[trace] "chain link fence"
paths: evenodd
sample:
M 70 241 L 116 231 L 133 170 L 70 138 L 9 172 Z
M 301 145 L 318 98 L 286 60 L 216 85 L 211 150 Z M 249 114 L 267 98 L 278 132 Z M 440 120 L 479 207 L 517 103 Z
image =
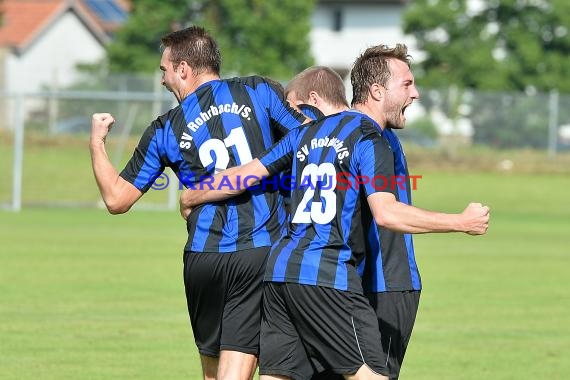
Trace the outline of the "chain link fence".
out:
M 550 156 L 555 155 L 557 151 L 570 149 L 570 95 L 552 91 L 548 93 L 504 93 L 463 90 L 453 88 L 434 90 L 430 89 L 421 91 L 422 96 L 420 100 L 421 116 L 411 121 L 402 135 L 405 139 L 407 132 L 411 138 L 418 134 L 436 139 L 434 144 L 444 144 L 451 139 L 469 145 L 482 145 L 500 149 L 528 148 L 548 151 Z
M 91 170 L 88 146 L 91 115 L 96 112 L 111 112 L 117 122 L 108 139 L 108 155 L 119 171 L 129 158 L 144 129 L 159 115 L 165 112 L 176 104 L 174 97 L 161 87 L 159 77 L 121 76 L 87 82 L 70 89 L 21 94 L 0 93 L 0 167 L 5 179 L 0 187 L 0 204 L 5 208 L 16 210 L 25 205 L 101 207 L 101 202 Z M 520 148 L 547 151 L 552 158 L 560 151 L 570 151 L 570 95 L 556 93 L 501 93 L 479 92 L 447 88 L 443 89 L 420 89 L 421 99 L 406 112 L 408 123 L 405 130 L 399 132 L 404 143 L 437 149 L 448 144 L 464 146 L 482 145 L 498 149 L 515 149 Z M 179 188 L 178 182 L 172 174 L 165 173 L 155 188 L 141 200 L 141 207 L 176 208 Z

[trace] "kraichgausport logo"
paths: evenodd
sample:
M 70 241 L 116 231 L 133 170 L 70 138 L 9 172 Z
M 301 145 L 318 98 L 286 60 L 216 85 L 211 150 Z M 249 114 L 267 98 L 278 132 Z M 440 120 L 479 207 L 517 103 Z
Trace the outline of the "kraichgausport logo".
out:
M 215 177 L 211 175 L 200 176 L 198 182 L 183 181 L 186 185 L 179 181 L 178 190 L 186 188 L 193 190 L 241 190 L 245 189 L 254 190 L 273 190 L 278 188 L 287 191 L 298 189 L 304 190 L 311 189 L 329 190 L 334 189 L 339 190 L 358 189 L 362 186 L 368 186 L 377 191 L 395 190 L 396 189 L 405 190 L 409 180 L 411 190 L 417 190 L 418 185 L 417 180 L 422 179 L 422 175 L 394 175 L 390 176 L 378 175 L 373 177 L 357 175 L 346 172 L 340 172 L 333 176 L 328 175 L 302 176 L 298 183 L 292 175 L 286 175 L 266 177 L 258 177 L 250 175 L 242 176 L 236 176 L 233 180 L 228 176 L 222 176 L 221 180 L 215 184 Z M 155 190 L 163 190 L 168 187 L 170 182 L 168 176 L 163 173 L 151 187 Z

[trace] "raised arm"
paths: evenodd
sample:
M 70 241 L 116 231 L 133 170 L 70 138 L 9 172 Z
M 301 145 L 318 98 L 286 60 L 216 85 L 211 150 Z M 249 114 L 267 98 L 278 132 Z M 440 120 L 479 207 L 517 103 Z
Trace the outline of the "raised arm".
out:
M 122 178 L 112 164 L 108 157 L 105 147 L 105 139 L 115 121 L 112 115 L 108 113 L 95 113 L 92 118 L 92 127 L 90 141 L 90 149 L 93 171 L 101 195 L 108 211 L 112 214 L 118 214 L 127 212 L 136 201 L 141 197 L 143 193 L 133 185 Z
M 180 200 L 180 213 L 185 220 L 193 208 L 203 203 L 221 201 L 232 197 L 244 192 L 249 187 L 254 185 L 269 173 L 265 167 L 258 159 L 254 160 L 244 165 L 230 168 L 223 171 L 214 176 L 212 182 L 197 184 L 194 189 L 186 189 L 181 193 Z
M 489 207 L 483 205 L 479 203 L 470 203 L 462 212 L 457 214 L 436 212 L 425 210 L 397 201 L 393 194 L 385 192 L 378 192 L 370 195 L 367 199 L 370 208 L 375 221 L 378 225 L 395 231 L 406 233 L 429 233 L 462 232 L 472 235 L 480 235 L 485 234 L 488 228 L 490 213 Z

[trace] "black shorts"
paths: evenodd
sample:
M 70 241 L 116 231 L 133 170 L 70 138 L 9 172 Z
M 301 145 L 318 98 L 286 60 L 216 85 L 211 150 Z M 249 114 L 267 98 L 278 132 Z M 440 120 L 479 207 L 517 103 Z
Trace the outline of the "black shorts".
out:
M 393 291 L 389 292 L 371 293 L 366 295 L 374 309 L 378 320 L 381 337 L 381 348 L 388 371 L 388 375 L 390 379 L 397 379 L 399 374 L 415 321 L 420 299 L 420 291 Z M 325 371 L 313 376 L 310 380 L 342 380 L 343 376 L 335 375 L 330 371 Z
M 420 298 L 420 291 L 392 291 L 388 292 L 383 292 L 366 294 L 369 300 L 376 313 L 381 334 L 381 342 L 382 349 L 388 369 L 390 379 L 397 379 L 399 375 L 400 371 L 415 322 Z
M 294 379 L 309 379 L 318 370 L 329 369 L 338 374 L 354 374 L 364 363 L 375 372 L 384 374 L 386 370 L 379 347 L 380 336 L 376 317 L 366 297 L 360 294 L 323 287 L 288 283 L 268 283 L 264 285 L 261 329 L 260 374 L 289 376 Z
M 188 309 L 195 341 L 201 355 L 217 357 L 221 349 L 259 355 L 259 342 L 261 311 L 262 282 L 270 246 L 231 253 L 202 253 L 184 252 L 184 279 Z

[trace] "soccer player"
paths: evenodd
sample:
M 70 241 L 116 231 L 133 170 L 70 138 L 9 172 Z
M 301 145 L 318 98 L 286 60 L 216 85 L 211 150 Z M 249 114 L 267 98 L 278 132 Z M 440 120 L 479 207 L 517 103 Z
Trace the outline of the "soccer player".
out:
M 316 120 L 325 116 L 325 111 L 327 115 L 344 110 L 349 108 L 346 98 L 344 84 L 340 75 L 328 67 L 324 66 L 314 66 L 306 69 L 296 75 L 288 83 L 284 90 L 284 95 L 291 106 L 312 120 Z M 288 215 L 290 214 L 290 186 L 284 186 L 284 198 Z M 290 178 L 290 169 L 282 174 L 283 178 Z
M 363 269 L 363 288 L 376 313 L 381 334 L 381 345 L 390 379 L 398 378 L 417 313 L 421 289 L 421 280 L 416 262 L 411 231 L 394 231 L 372 222 L 367 223 L 367 255 Z M 389 142 L 394 158 L 394 171 L 396 178 L 405 178 L 405 186 L 395 186 L 394 198 L 400 202 L 411 205 L 411 187 L 407 163 L 402 146 L 394 130 L 404 128 L 406 120 L 404 114 L 405 110 L 419 96 L 410 67 L 410 58 L 406 45 L 398 44 L 393 48 L 382 45 L 369 48 L 356 60 L 351 73 L 351 79 L 353 90 L 353 106 L 366 112 L 379 111 L 376 119 L 383 130 L 382 135 Z M 374 103 L 372 93 L 380 100 Z
M 395 232 L 377 225 L 369 221 L 363 221 L 369 225 L 365 237 L 368 243 L 366 259 L 359 269 L 363 274 L 363 288 L 376 312 L 382 339 L 382 346 L 391 380 L 398 377 L 415 321 L 418 308 L 421 289 L 421 281 L 415 258 L 412 235 L 408 233 Z M 402 145 L 393 129 L 403 129 L 406 121 L 400 117 L 408 103 L 419 97 L 413 78 L 408 70 L 399 70 L 396 61 L 405 62 L 409 70 L 410 60 L 406 45 L 397 45 L 394 49 L 381 45 L 369 49 L 356 60 L 353 78 L 353 83 L 360 92 L 354 96 L 360 99 L 366 99 L 367 86 L 357 74 L 363 72 L 365 67 L 379 67 L 370 75 L 380 79 L 386 91 L 380 112 L 383 116 L 379 121 L 383 129 L 382 135 L 388 142 L 393 153 L 395 175 L 407 181 L 396 188 L 395 196 L 401 202 L 411 205 L 411 195 L 408 168 Z M 285 93 L 288 101 L 295 104 L 302 110 L 304 102 L 314 105 L 328 115 L 328 104 L 337 96 L 344 96 L 344 87 L 341 78 L 315 76 L 316 68 L 310 68 L 299 74 L 288 83 Z M 313 380 L 336 378 L 329 372 L 313 376 Z M 396 91 L 400 85 L 408 86 L 406 91 Z M 334 94 L 329 93 L 332 87 Z M 405 100 L 399 102 L 399 97 Z
M 395 63 L 395 69 L 399 68 L 401 70 L 391 73 L 392 65 L 385 62 L 383 66 L 377 62 L 372 63 L 368 62 L 355 65 L 355 69 L 353 73 L 353 77 L 362 78 L 371 77 L 369 81 L 370 85 L 369 90 L 373 90 L 365 97 L 363 102 L 354 102 L 357 109 L 368 111 L 370 114 L 375 115 L 377 120 L 382 120 L 386 125 L 403 126 L 405 119 L 403 119 L 403 110 L 417 97 L 417 91 L 414 86 L 413 77 L 409 71 L 407 52 L 402 46 L 398 46 L 393 51 L 381 46 L 366 52 L 359 60 L 363 62 L 364 58 L 377 57 L 372 52 L 378 53 L 378 49 L 382 54 L 379 55 L 386 60 L 399 60 L 405 64 L 408 70 L 404 70 Z M 372 212 L 376 221 L 379 225 L 388 225 L 392 228 L 400 231 L 417 233 L 422 232 L 438 232 L 461 231 L 473 234 L 480 234 L 485 233 L 488 225 L 488 208 L 478 204 L 470 204 L 462 214 L 454 215 L 450 214 L 434 213 L 422 210 L 396 202 L 396 198 L 404 198 L 398 191 L 380 192 L 368 194 L 368 202 L 371 206 Z M 405 330 L 409 328 L 409 332 L 411 332 L 411 326 L 406 325 L 411 321 L 411 325 L 413 325 L 417 308 L 417 298 L 399 295 L 399 298 L 388 298 L 388 300 L 383 299 L 382 295 L 377 296 L 375 291 L 385 292 L 385 289 L 373 289 L 370 298 L 374 305 L 378 306 L 377 298 L 381 299 L 385 307 L 389 309 L 387 317 L 382 312 L 382 308 L 377 307 L 376 310 L 380 321 L 386 321 L 386 319 L 395 318 L 399 329 Z M 372 242 L 388 242 L 388 248 L 394 251 L 381 250 L 377 243 L 375 247 L 373 245 L 372 256 L 367 262 L 368 273 L 374 273 L 374 271 L 379 271 L 372 277 L 382 277 L 384 269 L 378 265 L 377 257 L 391 254 L 400 256 L 402 247 L 398 247 L 396 243 L 392 243 L 393 240 L 398 241 L 398 237 L 393 237 L 398 235 L 401 241 L 400 244 L 407 243 L 406 238 L 400 233 L 394 233 L 383 228 L 374 227 L 370 229 Z M 314 213 L 318 218 L 321 213 L 325 214 L 329 203 L 324 196 L 325 202 L 316 202 L 319 199 L 313 194 L 317 193 L 317 186 L 313 184 L 314 190 L 310 186 L 308 191 L 304 194 L 302 200 L 306 200 L 306 204 L 308 208 L 301 208 L 302 202 L 297 208 L 297 212 L 304 216 L 308 212 L 311 217 Z M 287 263 L 285 268 L 280 268 L 280 277 L 269 278 L 269 280 L 276 281 L 288 281 L 286 277 L 288 273 L 299 273 L 299 277 L 303 272 L 303 265 L 298 263 L 299 259 L 303 263 L 308 262 L 310 257 L 310 249 L 300 254 L 301 258 L 295 256 L 295 252 L 289 254 L 291 257 Z M 282 256 L 288 252 L 281 241 L 272 251 L 272 255 L 269 262 L 271 270 L 271 265 L 274 255 Z M 401 148 L 395 152 L 397 163 L 392 162 L 395 168 L 400 171 L 406 166 L 404 160 L 402 163 L 403 155 Z M 255 161 L 248 168 L 244 168 L 243 172 L 237 172 L 244 176 L 245 173 L 257 175 L 265 174 L 264 169 L 255 170 Z M 395 263 L 401 267 L 389 268 L 397 274 L 405 271 L 403 270 L 410 265 L 398 264 L 397 259 L 392 258 L 387 262 L 390 264 Z M 383 362 L 386 363 L 390 361 L 390 357 L 387 353 L 391 346 L 382 340 L 384 353 L 383 354 Z M 262 373 L 267 373 L 264 369 L 264 349 L 267 345 L 264 342 L 264 338 L 267 334 L 262 333 L 262 348 L 261 365 Z M 383 373 L 391 377 L 398 377 L 394 373 L 393 365 L 389 362 Z M 297 160 L 302 160 L 298 165 L 303 166 L 302 162 L 306 159 L 303 154 L 299 155 L 299 152 L 306 153 L 302 148 L 299 150 L 292 149 L 292 153 L 296 153 Z M 403 344 L 405 349 L 406 342 L 402 342 L 399 336 L 403 331 L 389 332 L 394 335 L 395 344 Z M 296 232 L 300 227 L 295 225 L 295 216 L 299 214 L 294 214 L 293 222 L 290 226 L 294 232 L 290 232 L 295 236 L 300 234 Z M 312 169 L 311 174 L 316 170 L 317 174 L 324 175 L 323 170 L 319 171 L 321 167 L 322 161 L 318 161 L 317 169 Z M 394 97 L 393 99 L 388 96 L 384 93 L 379 94 L 378 90 L 393 91 Z M 403 309 L 399 304 L 393 304 L 401 298 L 403 298 L 406 305 Z M 316 281 L 321 277 L 321 270 L 313 267 L 312 273 L 318 272 Z M 350 244 L 354 254 L 359 251 L 358 245 Z M 393 221 L 384 219 L 382 213 L 386 212 Z M 272 323 L 270 318 L 264 316 L 263 323 Z M 384 108 L 386 115 L 382 116 L 376 111 Z M 388 156 L 383 156 L 388 160 L 395 157 L 391 152 Z M 369 160 L 373 160 L 377 156 L 370 152 Z M 375 198 L 383 198 L 382 202 L 371 202 Z M 379 89 L 379 82 L 383 83 L 384 89 Z M 405 91 L 400 90 L 398 86 L 405 86 Z M 383 326 L 380 330 L 384 329 L 383 333 L 387 331 L 387 327 Z M 320 157 L 328 157 L 326 153 L 322 153 Z M 379 75 L 381 78 L 384 74 L 384 81 L 380 82 Z M 293 171 L 295 172 L 296 160 L 293 164 Z M 318 249 L 319 245 L 315 244 L 313 250 Z M 402 258 L 404 259 L 410 257 L 409 253 Z M 315 127 L 313 126 L 307 129 L 314 131 Z M 311 273 L 311 270 L 305 268 L 305 272 Z M 404 190 L 409 192 L 409 184 Z M 218 192 L 220 199 L 223 197 L 222 193 Z M 328 194 L 329 200 L 333 198 L 329 192 Z M 268 307 L 264 301 L 264 311 Z M 264 162 L 267 158 L 262 158 L 260 162 Z M 328 230 L 330 231 L 334 230 L 334 225 Z M 382 237 L 376 233 L 379 229 Z M 303 283 L 300 276 L 298 282 Z M 294 301 L 293 298 L 289 298 L 289 302 Z M 338 373 L 342 373 L 336 368 L 334 369 Z M 296 180 L 299 180 L 298 175 L 298 168 L 297 173 Z M 468 221 L 465 225 L 461 220 Z M 318 146 L 320 140 L 317 140 L 316 145 Z M 274 263 L 273 273 L 276 272 Z M 296 146 L 303 146 L 302 142 Z M 320 253 L 323 258 L 325 253 Z M 298 319 L 294 320 L 299 325 Z M 399 107 L 396 113 L 396 105 Z M 296 269 L 300 264 L 300 270 Z M 266 290 L 272 286 L 266 286 Z M 285 370 L 280 374 L 286 374 Z M 272 156 L 270 153 L 265 157 Z M 346 205 L 346 198 L 343 204 Z M 344 225 L 351 225 L 349 222 Z M 266 274 L 267 281 L 269 274 Z M 400 356 L 403 358 L 403 351 Z M 273 172 L 268 168 L 268 172 Z M 313 207 L 316 203 L 318 207 Z M 369 226 L 365 222 L 364 226 Z M 307 239 L 304 235 L 302 239 Z M 411 253 L 413 260 L 413 250 Z M 379 346 L 379 341 L 375 343 Z M 403 120 L 402 124 L 398 121 Z M 228 194 L 233 191 L 227 191 Z M 193 200 L 199 202 L 199 199 Z M 389 236 L 390 233 L 395 236 Z M 310 303 L 315 300 L 309 300 Z M 399 363 L 397 369 L 399 372 Z M 393 79 L 394 83 L 390 83 Z M 396 114 L 397 118 L 393 118 Z M 233 175 L 237 175 L 234 171 Z M 317 223 L 313 220 L 313 224 Z M 320 194 L 323 194 L 322 189 Z
M 161 41 L 163 51 L 160 63 L 163 85 L 175 95 L 179 105 L 153 121 L 144 133 L 131 159 L 120 174 L 112 166 L 105 149 L 105 139 L 115 120 L 111 114 L 103 113 L 93 114 L 90 147 L 94 174 L 102 197 L 109 211 L 114 214 L 126 212 L 150 187 L 167 166 L 172 168 L 183 184 L 190 188 L 204 177 L 236 165 L 246 164 L 271 146 L 277 131 L 284 133 L 305 121 L 305 117 L 289 106 L 279 91 L 264 78 L 256 76 L 242 78 L 220 79 L 221 56 L 215 40 L 202 28 L 193 26 L 164 36 Z M 204 204 L 187 219 L 188 240 L 184 252 L 184 278 L 188 308 L 193 332 L 200 355 L 205 379 L 250 379 L 255 371 L 259 346 L 261 283 L 269 249 L 281 235 L 284 219 L 281 195 L 276 187 L 257 191 L 250 191 L 227 202 Z
M 284 94 L 289 104 L 298 109 L 311 119 L 316 120 L 325 116 L 336 112 L 340 109 L 349 108 L 346 99 L 344 84 L 340 75 L 330 68 L 325 66 L 312 66 L 297 74 L 286 86 L 284 90 Z
M 397 380 L 418 309 L 421 286 L 420 278 L 415 259 L 412 234 L 392 231 L 379 226 L 368 220 L 364 220 L 368 227 L 363 238 L 367 240 L 367 254 L 359 269 L 364 275 L 363 288 L 377 315 L 381 336 L 381 346 L 386 359 L 388 372 L 391 379 Z M 302 110 L 305 103 L 314 105 L 328 115 L 328 106 L 336 97 L 345 96 L 342 79 L 330 76 L 326 78 L 315 74 L 319 69 L 315 67 L 307 69 L 296 76 L 288 83 L 285 93 L 287 100 Z M 411 205 L 411 190 L 407 164 L 401 143 L 392 128 L 399 129 L 404 128 L 405 122 L 399 122 L 390 116 L 400 112 L 401 109 L 394 96 L 398 92 L 390 91 L 385 94 L 386 100 L 380 109 L 385 119 L 381 123 L 383 137 L 389 142 L 394 158 L 394 171 L 397 178 L 406 179 L 405 183 L 397 186 L 395 196 L 401 202 Z M 367 50 L 356 62 L 357 66 L 370 66 L 377 64 L 380 69 L 375 75 L 385 77 L 383 85 L 387 88 L 394 87 L 401 78 L 391 72 L 391 66 L 387 62 L 394 59 L 411 64 L 405 45 L 398 45 L 392 49 L 382 45 Z M 312 380 L 342 378 L 327 371 L 314 376 Z M 409 96 L 412 101 L 418 97 L 417 90 L 412 82 Z M 361 91 L 366 91 L 367 87 L 360 84 Z M 363 68 L 359 67 L 354 72 L 362 72 Z M 397 277 L 405 277 L 404 282 Z

